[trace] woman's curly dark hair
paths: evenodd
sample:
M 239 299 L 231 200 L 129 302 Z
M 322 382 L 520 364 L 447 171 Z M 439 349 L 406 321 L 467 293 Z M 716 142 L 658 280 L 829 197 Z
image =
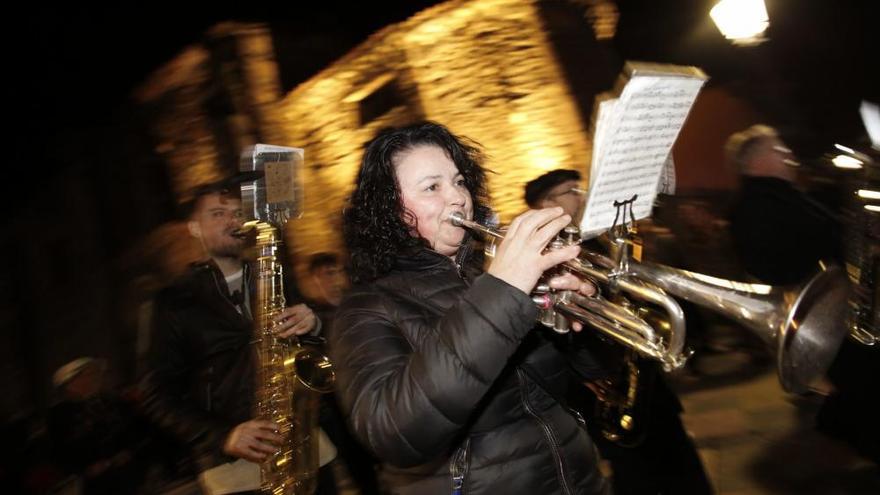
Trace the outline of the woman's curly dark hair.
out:
M 366 147 L 353 192 L 345 209 L 343 230 L 345 241 L 351 257 L 351 275 L 354 282 L 370 282 L 390 271 L 398 255 L 430 246 L 426 240 L 412 234 L 412 229 L 404 219 L 413 219 L 412 213 L 405 210 L 396 175 L 395 161 L 400 154 L 419 146 L 436 146 L 444 150 L 462 175 L 466 186 L 472 197 L 475 221 L 485 221 L 489 216 L 485 172 L 482 166 L 484 157 L 479 144 L 467 138 L 455 135 L 442 125 L 432 122 L 423 122 L 403 127 L 382 130 Z

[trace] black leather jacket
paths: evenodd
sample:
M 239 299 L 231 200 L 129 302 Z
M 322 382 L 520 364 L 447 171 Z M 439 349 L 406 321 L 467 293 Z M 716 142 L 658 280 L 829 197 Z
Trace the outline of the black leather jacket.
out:
M 383 461 L 383 480 L 393 494 L 450 494 L 454 471 L 463 473 L 464 494 L 604 494 L 605 484 L 597 470 L 598 457 L 590 438 L 570 411 L 553 399 L 563 395 L 570 375 L 570 358 L 576 362 L 580 354 L 568 351 L 545 329 L 534 329 L 537 308 L 525 293 L 488 274 L 464 278 L 449 258 L 427 250 L 399 259 L 392 273 L 368 285 L 353 288 L 340 307 L 328 338 L 331 357 L 337 367 L 337 393 L 357 437 Z
M 254 389 L 255 354 L 247 347 L 253 333 L 251 320 L 239 313 L 230 298 L 223 275 L 213 262 L 194 264 L 188 273 L 174 284 L 160 292 L 155 301 L 151 348 L 148 358 L 148 371 L 141 381 L 142 406 L 146 415 L 164 431 L 190 448 L 201 470 L 231 460 L 222 453 L 223 441 L 234 426 L 251 418 Z M 245 266 L 245 278 L 249 274 Z

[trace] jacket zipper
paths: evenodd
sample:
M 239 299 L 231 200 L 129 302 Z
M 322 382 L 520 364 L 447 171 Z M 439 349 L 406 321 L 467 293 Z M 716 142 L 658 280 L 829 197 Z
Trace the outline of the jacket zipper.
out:
M 459 447 L 453 455 L 450 462 L 450 473 L 452 477 L 452 495 L 464 495 L 466 492 L 465 486 L 467 473 L 469 466 L 469 450 L 470 439 L 466 438 L 463 446 Z
M 562 458 L 559 451 L 558 443 L 552 430 L 545 420 L 538 415 L 533 409 L 529 401 L 527 394 L 527 388 L 525 378 L 521 369 L 517 368 L 517 376 L 520 387 L 522 403 L 527 412 L 541 427 L 547 440 L 550 445 L 553 456 L 556 462 L 557 473 L 564 493 L 568 495 L 572 493 L 567 482 Z
M 473 247 L 469 241 L 461 247 L 454 260 L 452 260 L 457 274 L 461 280 L 463 280 L 466 286 L 470 288 L 470 283 L 464 275 L 463 271 L 465 262 L 470 256 Z
M 464 283 L 465 287 L 470 287 L 471 285 L 469 281 L 462 272 L 462 266 L 453 260 L 450 260 L 456 273 L 460 280 Z

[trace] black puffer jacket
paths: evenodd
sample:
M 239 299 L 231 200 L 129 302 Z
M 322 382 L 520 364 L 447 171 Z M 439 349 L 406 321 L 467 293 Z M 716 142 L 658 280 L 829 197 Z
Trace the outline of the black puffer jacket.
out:
M 537 310 L 527 294 L 486 273 L 468 282 L 447 257 L 426 250 L 399 260 L 393 272 L 367 286 L 354 287 L 341 306 L 329 337 L 331 356 L 338 368 L 338 393 L 356 435 L 384 462 L 383 478 L 393 494 L 450 494 L 452 489 L 451 459 L 461 457 L 460 467 L 464 472 L 464 494 L 601 494 L 606 487 L 596 468 L 598 459 L 593 444 L 574 416 L 535 380 L 536 376 L 559 397 L 563 394 L 571 371 L 562 347 L 551 340 L 546 330 L 533 330 Z

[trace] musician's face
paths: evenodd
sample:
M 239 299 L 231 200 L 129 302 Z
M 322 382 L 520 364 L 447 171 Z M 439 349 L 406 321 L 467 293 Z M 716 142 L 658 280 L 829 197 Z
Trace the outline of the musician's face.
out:
M 557 206 L 562 207 L 565 213 L 572 217 L 573 221 L 577 220 L 577 215 L 584 201 L 584 197 L 579 188 L 581 187 L 578 181 L 573 180 L 561 183 L 550 190 L 543 200 L 540 201 L 538 206 L 542 208 L 547 208 Z
M 792 182 L 796 181 L 797 175 L 797 167 L 790 165 L 794 162 L 794 156 L 789 148 L 779 138 L 767 138 L 760 143 L 760 147 L 754 159 L 764 174 L 776 176 Z
M 243 213 L 240 199 L 217 192 L 202 196 L 188 224 L 188 228 L 193 236 L 200 240 L 207 254 L 212 257 L 236 258 L 241 256 L 245 241 L 241 238 L 231 235 L 243 224 Z
M 447 256 L 454 256 L 465 234 L 464 228 L 453 226 L 448 219 L 449 215 L 454 212 L 459 212 L 468 219 L 472 218 L 472 199 L 461 174 L 453 162 L 440 147 L 423 145 L 404 152 L 396 156 L 394 162 L 404 208 L 410 212 L 414 218 L 405 218 L 421 237 L 428 241 L 433 250 Z
M 346 284 L 345 278 L 345 274 L 341 266 L 333 264 L 316 267 L 312 273 L 313 279 L 324 301 L 334 306 L 338 306 L 340 304 Z

